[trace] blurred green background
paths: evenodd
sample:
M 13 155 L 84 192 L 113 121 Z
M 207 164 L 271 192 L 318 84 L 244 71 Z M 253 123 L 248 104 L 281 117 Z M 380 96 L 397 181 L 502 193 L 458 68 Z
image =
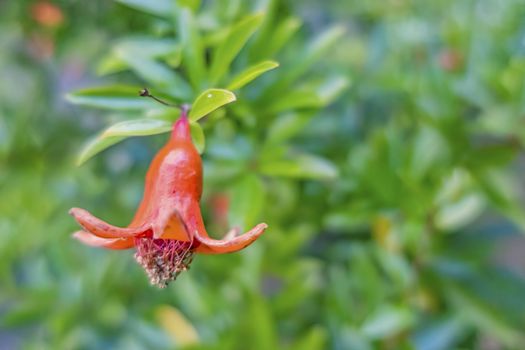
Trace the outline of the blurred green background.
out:
M 158 0 L 2 1 L 0 9 L 0 349 L 416 349 L 524 349 L 525 344 L 525 228 L 523 183 L 525 128 L 525 3 L 521 0 L 425 0 L 324 1 Z M 232 76 L 265 59 L 281 64 L 241 89 L 234 89 L 238 99 L 199 121 L 206 137 L 203 209 L 208 227 L 218 237 L 232 224 L 248 227 L 264 220 L 270 227 L 254 245 L 234 255 L 197 256 L 190 269 L 164 290 L 152 287 L 130 251 L 108 251 L 84 246 L 69 237 L 78 226 L 66 212 L 73 206 L 83 207 L 113 224 L 127 225 L 142 195 L 143 178 L 150 160 L 168 135 L 129 138 L 76 167 L 76 157 L 91 137 L 106 146 L 119 140 L 104 138 L 99 132 L 114 123 L 138 119 L 173 121 L 177 112 L 132 95 L 144 86 L 174 102 L 190 102 L 208 87 L 227 88 Z M 256 23 L 237 35 L 254 32 L 245 45 L 227 45 L 239 23 Z M 222 49 L 223 66 L 213 67 Z

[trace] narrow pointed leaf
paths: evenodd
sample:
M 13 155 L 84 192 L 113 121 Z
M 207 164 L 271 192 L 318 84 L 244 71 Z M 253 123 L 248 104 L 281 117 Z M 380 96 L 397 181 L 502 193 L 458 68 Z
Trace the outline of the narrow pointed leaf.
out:
M 222 106 L 232 102 L 236 100 L 236 97 L 234 93 L 228 90 L 222 89 L 208 89 L 201 94 L 197 98 L 193 104 L 190 112 L 189 117 L 191 121 L 197 121 L 208 114 Z
M 293 83 L 318 62 L 319 59 L 328 54 L 329 50 L 333 47 L 344 34 L 346 30 L 343 26 L 337 25 L 328 29 L 319 35 L 309 46 L 303 53 L 297 55 L 298 59 L 290 69 L 282 77 L 278 82 L 268 87 L 267 91 L 265 91 L 263 99 L 268 102 L 288 89 L 291 84 Z
M 414 321 L 414 317 L 408 309 L 384 305 L 377 311 L 369 316 L 362 326 L 361 332 L 370 339 L 381 339 L 387 336 L 391 336 L 403 331 L 412 325 Z
M 279 22 L 279 19 L 282 15 L 282 9 L 279 0 L 268 0 L 264 8 L 265 16 L 263 21 L 255 36 L 249 52 L 251 62 L 258 60 L 271 57 L 265 55 L 265 49 L 267 45 L 272 39 L 275 32 L 275 28 Z
M 274 61 L 264 61 L 259 63 L 248 68 L 233 78 L 227 88 L 229 90 L 235 90 L 239 89 L 252 81 L 261 75 L 270 70 L 277 68 L 280 65 Z
M 290 159 L 274 160 L 270 160 L 260 165 L 259 170 L 262 174 L 272 176 L 307 179 L 332 179 L 338 176 L 338 169 L 329 161 L 319 157 L 310 155 L 300 155 Z
M 276 113 L 292 109 L 318 108 L 323 107 L 333 102 L 350 84 L 349 80 L 343 77 L 333 77 L 319 85 L 309 88 L 297 89 L 285 95 L 277 97 L 273 104 L 269 108 L 270 113 Z
M 329 79 L 318 88 L 317 91 L 322 101 L 325 106 L 332 103 L 336 99 L 351 85 L 351 81 L 345 77 L 338 76 Z
M 102 137 L 125 136 L 125 137 L 136 136 L 145 136 L 163 133 L 171 131 L 172 126 L 172 122 L 164 120 L 154 119 L 139 119 L 135 120 L 131 120 L 120 122 L 109 127 L 103 132 Z
M 176 67 L 181 58 L 181 47 L 175 40 L 171 39 L 159 38 L 151 36 L 130 36 L 116 42 L 114 48 L 105 56 L 101 60 L 98 64 L 96 70 L 98 75 L 103 75 L 115 73 L 129 68 L 129 66 L 121 56 L 121 53 L 127 53 L 131 55 L 139 54 L 143 57 L 152 58 L 162 58 L 168 60 L 171 67 Z
M 120 56 L 139 76 L 147 82 L 160 88 L 163 88 L 175 97 L 184 100 L 191 98 L 191 87 L 182 77 L 169 67 L 151 58 L 144 57 L 137 54 L 122 52 Z
M 84 146 L 77 159 L 77 165 L 80 165 L 95 155 L 115 144 L 129 137 L 138 136 L 148 136 L 167 132 L 171 130 L 172 122 L 163 120 L 147 119 L 142 119 L 140 120 L 133 120 L 120 122 L 111 126 L 90 141 Z
M 96 67 L 96 74 L 100 76 L 108 75 L 126 70 L 128 68 L 126 62 L 119 57 L 112 51 L 107 55 L 102 58 L 98 63 Z
M 263 14 L 257 14 L 248 17 L 233 26 L 227 36 L 222 42 L 220 46 L 218 47 L 214 56 L 210 72 L 210 79 L 212 84 L 215 84 L 225 73 L 233 60 L 251 36 L 260 25 L 264 16 Z
M 329 52 L 329 51 L 338 41 L 344 34 L 347 30 L 341 25 L 335 25 L 322 33 L 317 37 L 307 49 L 304 56 L 304 59 L 295 66 L 291 73 L 294 78 L 298 77 L 314 64 L 322 57 Z
M 275 101 L 269 108 L 269 112 L 273 114 L 281 112 L 288 110 L 298 109 L 319 108 L 323 106 L 323 102 L 321 98 L 318 93 L 314 90 L 295 90 Z
M 127 137 L 120 136 L 101 138 L 100 136 L 96 136 L 96 137 L 87 142 L 83 147 L 77 158 L 76 163 L 77 166 L 80 166 L 95 155 L 99 153 L 113 145 L 125 139 Z
M 149 99 L 139 96 L 139 87 L 123 85 L 113 85 L 111 86 L 106 86 L 82 89 L 68 94 L 66 95 L 66 99 L 70 102 L 75 104 L 106 109 L 119 110 L 141 110 L 155 107 L 155 103 Z
M 272 57 L 278 53 L 286 44 L 293 36 L 301 26 L 302 23 L 300 19 L 294 17 L 290 17 L 278 24 L 275 30 L 271 40 L 265 51 L 266 57 Z
M 189 79 L 195 91 L 198 91 L 203 83 L 205 78 L 206 71 L 204 57 L 204 51 L 200 34 L 198 30 L 197 23 L 190 9 L 188 8 L 183 8 L 179 11 L 178 24 L 178 31 L 181 38 L 183 62 Z
M 262 24 L 261 28 L 258 32 L 258 35 L 250 49 L 250 59 L 270 58 L 275 56 L 286 44 L 290 40 L 300 27 L 302 23 L 297 17 L 290 17 L 276 23 L 272 23 L 272 20 L 268 21 L 270 14 L 266 16 L 266 21 Z
M 267 142 L 273 144 L 280 143 L 292 137 L 302 130 L 311 119 L 314 113 L 305 112 L 299 113 L 292 112 L 281 116 L 274 121 L 269 127 L 267 135 Z

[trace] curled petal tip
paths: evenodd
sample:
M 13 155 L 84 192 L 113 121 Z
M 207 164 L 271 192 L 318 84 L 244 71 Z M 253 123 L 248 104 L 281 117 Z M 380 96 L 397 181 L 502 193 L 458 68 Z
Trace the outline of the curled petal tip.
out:
M 133 238 L 126 238 L 106 239 L 95 236 L 90 233 L 83 231 L 78 231 L 72 234 L 72 238 L 73 238 L 88 246 L 119 250 L 132 248 L 134 246 L 134 242 Z
M 68 214 L 72 216 L 76 221 L 80 223 L 81 219 L 90 213 L 85 210 L 80 208 L 73 207 L 75 208 L 71 208 L 68 212 Z
M 215 254 L 230 253 L 238 251 L 252 244 L 265 230 L 269 226 L 265 223 L 260 223 L 249 231 L 233 238 L 228 239 L 216 240 L 209 237 L 205 236 L 198 232 L 195 232 L 195 238 L 202 244 L 197 248 L 197 252 L 207 254 Z
M 101 220 L 94 216 L 86 210 L 78 208 L 72 208 L 69 212 L 86 232 L 102 238 L 123 238 L 146 234 L 149 228 L 145 225 L 134 228 L 122 228 L 111 225 L 102 220 Z
M 68 212 L 68 214 L 72 216 L 78 221 L 86 218 L 87 217 L 91 216 L 91 214 L 86 210 L 81 208 L 73 207 Z

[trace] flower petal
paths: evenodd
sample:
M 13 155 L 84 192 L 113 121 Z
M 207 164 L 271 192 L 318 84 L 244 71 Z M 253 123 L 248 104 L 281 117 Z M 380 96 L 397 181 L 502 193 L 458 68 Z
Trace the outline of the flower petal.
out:
M 84 229 L 86 231 L 96 236 L 103 238 L 118 238 L 133 237 L 139 235 L 146 235 L 150 229 L 147 224 L 134 228 L 122 228 L 111 225 L 97 218 L 87 211 L 79 208 L 72 208 L 69 212 Z
M 249 231 L 241 235 L 231 239 L 216 240 L 211 238 L 205 233 L 204 234 L 198 231 L 195 231 L 194 236 L 197 241 L 201 243 L 196 250 L 197 253 L 210 254 L 219 254 L 236 252 L 246 247 L 252 243 L 264 232 L 268 225 L 262 222 Z M 235 231 L 230 231 L 226 236 L 230 235 Z
M 90 233 L 83 231 L 77 231 L 72 235 L 74 238 L 87 245 L 95 247 L 99 247 L 111 249 L 120 250 L 128 249 L 134 247 L 134 238 L 129 237 L 127 238 L 120 238 L 108 239 L 102 238 L 95 236 Z
M 190 241 L 188 231 L 184 222 L 180 214 L 177 210 L 172 209 L 169 214 L 165 215 L 159 215 L 159 218 L 156 219 L 152 226 L 153 234 L 153 238 L 169 239 L 181 241 Z

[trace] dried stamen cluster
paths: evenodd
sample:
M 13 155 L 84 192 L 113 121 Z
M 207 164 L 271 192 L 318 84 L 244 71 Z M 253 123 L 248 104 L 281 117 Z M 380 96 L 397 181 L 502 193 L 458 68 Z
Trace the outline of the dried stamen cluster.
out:
M 191 242 L 186 242 L 175 240 L 156 239 L 146 238 L 136 238 L 135 245 L 137 250 L 134 256 L 136 260 L 145 270 L 151 283 L 161 288 L 165 288 L 169 282 L 174 281 L 181 272 L 189 269 L 189 265 L 193 258 L 194 253 Z

